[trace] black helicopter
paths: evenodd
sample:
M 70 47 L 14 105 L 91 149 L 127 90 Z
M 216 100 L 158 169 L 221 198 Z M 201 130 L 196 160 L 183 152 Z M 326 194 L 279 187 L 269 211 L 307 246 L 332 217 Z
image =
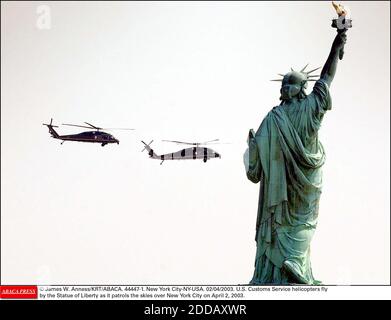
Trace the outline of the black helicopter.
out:
M 49 124 L 42 124 L 47 126 L 52 137 L 56 139 L 63 140 L 61 143 L 62 144 L 66 141 L 91 142 L 89 143 L 101 143 L 102 148 L 105 144 L 115 143 L 119 144 L 119 140 L 112 135 L 100 130 L 133 130 L 135 129 L 121 128 L 108 128 L 104 129 L 93 125 L 89 123 L 85 122 L 88 126 L 81 125 L 67 124 L 62 125 L 93 129 L 93 131 L 88 131 L 76 134 L 66 135 L 60 135 L 53 129 L 59 127 L 52 124 L 52 118 Z

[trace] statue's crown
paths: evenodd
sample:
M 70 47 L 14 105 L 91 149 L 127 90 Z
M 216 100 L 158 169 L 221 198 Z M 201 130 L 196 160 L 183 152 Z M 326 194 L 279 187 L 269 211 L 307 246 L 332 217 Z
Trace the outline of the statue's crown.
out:
M 311 75 L 311 73 L 321 68 L 319 67 L 309 71 L 305 71 L 306 67 L 307 69 L 308 63 L 307 65 L 300 70 L 301 71 L 296 71 L 291 68 L 291 71 L 286 74 L 278 74 L 283 78 L 279 79 L 275 79 L 270 81 L 275 81 L 282 82 L 285 84 L 300 84 L 304 85 L 307 81 L 317 81 L 317 79 L 312 79 L 320 76 L 318 75 Z

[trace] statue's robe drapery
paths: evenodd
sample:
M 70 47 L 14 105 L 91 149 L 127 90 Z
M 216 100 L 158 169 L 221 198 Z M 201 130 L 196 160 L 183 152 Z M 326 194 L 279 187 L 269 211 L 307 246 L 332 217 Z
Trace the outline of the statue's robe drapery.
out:
M 321 168 L 325 160 L 324 148 L 318 139 L 318 132 L 325 112 L 331 109 L 331 99 L 327 84 L 322 80 L 318 80 L 315 84 L 313 91 L 303 99 L 288 101 L 272 109 L 264 119 L 254 137 L 249 136 L 249 164 L 247 172 L 248 179 L 255 183 L 260 182 L 260 188 L 256 232 L 257 249 L 254 274 L 250 284 L 285 284 L 290 283 L 317 284 L 312 274 L 310 260 L 310 243 L 317 224 L 319 205 L 322 183 L 322 175 Z

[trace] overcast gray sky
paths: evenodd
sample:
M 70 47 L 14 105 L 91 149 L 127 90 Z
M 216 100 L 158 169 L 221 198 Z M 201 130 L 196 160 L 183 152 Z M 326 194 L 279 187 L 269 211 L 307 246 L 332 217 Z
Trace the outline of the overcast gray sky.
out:
M 279 102 L 279 83 L 269 81 L 292 67 L 298 69 L 308 63 L 314 68 L 324 64 L 336 31 L 330 27 L 335 14 L 330 2 L 167 2 L 97 3 L 1 2 L 1 266 L 3 283 L 74 284 L 247 284 L 252 275 L 256 248 L 254 240 L 259 185 L 247 181 L 242 160 L 249 128 L 257 129 L 267 112 Z M 372 2 L 348 2 L 354 26 L 349 30 L 345 53 L 332 86 L 333 108 L 325 117 L 320 133 L 327 154 L 318 228 L 312 243 L 312 263 L 315 277 L 328 284 L 389 284 L 390 220 L 389 202 L 390 3 Z M 89 122 L 104 127 L 135 127 L 137 132 L 113 132 L 120 141 L 120 146 L 61 142 L 50 138 L 47 128 L 41 125 L 53 117 L 56 124 Z M 203 141 L 217 138 L 233 143 L 212 147 L 222 155 L 222 160 L 166 162 L 162 165 L 141 152 L 141 140 L 156 140 L 152 145 L 157 153 L 177 151 L 181 147 L 160 142 L 164 139 Z M 50 29 L 38 29 L 39 5 L 50 5 Z M 59 127 L 60 134 L 81 132 L 76 128 Z

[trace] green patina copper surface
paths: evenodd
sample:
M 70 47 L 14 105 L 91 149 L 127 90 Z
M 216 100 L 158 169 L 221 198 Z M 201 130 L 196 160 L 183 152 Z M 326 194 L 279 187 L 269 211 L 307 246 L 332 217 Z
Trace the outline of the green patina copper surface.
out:
M 307 96 L 304 90 L 310 77 L 302 70 L 298 72 L 293 71 L 283 77 L 281 91 L 281 104 L 273 108 L 265 117 L 256 133 L 250 129 L 248 140 L 247 178 L 255 183 L 260 183 L 256 232 L 257 247 L 254 273 L 250 284 L 319 284 L 313 277 L 310 260 L 310 243 L 317 225 L 320 199 L 322 187 L 322 167 L 325 161 L 325 150 L 317 137 L 324 115 L 332 106 L 329 87 L 334 77 L 340 53 L 346 41 L 346 31 L 339 31 L 333 43 L 330 54 L 321 72 L 320 79 L 316 81 L 311 93 Z

